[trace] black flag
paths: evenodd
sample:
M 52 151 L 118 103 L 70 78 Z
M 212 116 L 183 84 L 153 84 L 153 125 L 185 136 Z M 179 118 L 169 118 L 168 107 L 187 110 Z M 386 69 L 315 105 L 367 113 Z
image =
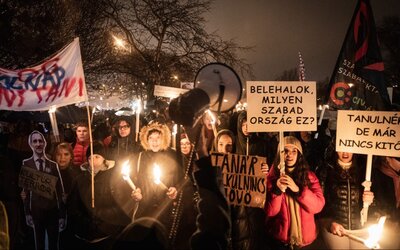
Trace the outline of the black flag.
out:
M 330 81 L 329 92 L 327 95 L 327 103 L 331 108 L 336 109 L 367 110 L 386 110 L 390 105 L 389 98 L 384 78 L 384 67 L 377 38 L 374 18 L 369 0 L 359 0 L 356 7 L 353 17 L 345 38 L 343 45 Z

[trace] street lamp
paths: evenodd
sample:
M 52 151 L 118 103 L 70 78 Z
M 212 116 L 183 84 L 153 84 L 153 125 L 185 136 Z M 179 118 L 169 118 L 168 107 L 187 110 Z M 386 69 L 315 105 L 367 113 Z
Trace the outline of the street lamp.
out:
M 112 34 L 113 40 L 114 38 L 114 43 L 116 47 L 121 48 L 124 50 L 129 51 L 131 54 L 131 47 L 130 45 L 127 49 L 126 41 Z

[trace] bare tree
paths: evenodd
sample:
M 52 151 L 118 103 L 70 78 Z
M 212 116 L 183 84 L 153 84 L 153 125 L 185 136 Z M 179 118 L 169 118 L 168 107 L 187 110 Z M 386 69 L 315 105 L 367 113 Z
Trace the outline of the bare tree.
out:
M 251 49 L 240 46 L 232 40 L 224 41 L 215 33 L 208 33 L 205 29 L 204 13 L 209 11 L 211 1 L 207 0 L 103 0 L 105 14 L 110 20 L 110 33 L 126 41 L 125 53 L 112 55 L 107 61 L 111 62 L 102 69 L 112 71 L 116 65 L 120 71 L 131 75 L 135 82 L 144 82 L 148 88 L 148 93 L 151 94 L 155 84 L 174 86 L 174 75 L 178 75 L 180 80 L 187 81 L 192 81 L 198 69 L 207 63 L 216 61 L 225 63 L 236 69 L 243 76 L 252 76 L 251 66 L 237 56 L 238 51 Z
M 117 94 L 122 99 L 130 98 L 134 95 L 141 97 L 152 96 L 154 84 L 159 84 L 178 87 L 179 81 L 192 81 L 198 69 L 207 63 L 216 61 L 225 63 L 236 69 L 241 76 L 252 76 L 251 66 L 238 56 L 237 52 L 251 48 L 239 46 L 234 40 L 224 41 L 215 33 L 208 33 L 205 29 L 204 13 L 210 10 L 211 1 L 206 0 L 68 0 L 16 0 L 14 1 L 0 1 L 0 34 L 5 34 L 0 41 L 0 67 L 9 68 L 23 68 L 37 63 L 50 56 L 67 44 L 75 37 L 79 36 L 87 87 L 90 94 L 105 97 Z M 113 35 L 128 42 L 122 49 L 115 46 Z M 174 78 L 175 74 L 179 79 Z

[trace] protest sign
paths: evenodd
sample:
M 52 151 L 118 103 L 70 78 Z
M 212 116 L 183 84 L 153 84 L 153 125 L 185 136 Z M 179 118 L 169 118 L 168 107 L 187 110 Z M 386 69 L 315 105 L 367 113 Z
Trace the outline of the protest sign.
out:
M 274 81 L 247 81 L 247 101 L 248 105 L 247 114 L 247 123 L 249 132 L 266 132 L 289 131 L 315 131 L 317 127 L 316 114 L 316 83 L 308 81 L 288 81 L 284 82 Z
M 157 85 L 155 85 L 154 88 L 154 96 L 164 97 L 169 98 L 175 98 L 184 93 L 188 91 L 188 89 L 177 88 L 165 86 Z
M 30 190 L 46 198 L 50 199 L 54 199 L 56 185 L 58 178 L 52 175 L 37 170 L 26 166 L 22 166 L 19 176 L 19 187 L 23 188 L 27 190 Z
M 338 110 L 337 127 L 336 150 L 340 152 L 345 152 L 396 157 L 400 156 L 400 116 L 399 112 L 375 111 Z
M 212 153 L 211 157 L 212 159 L 212 165 L 220 168 L 222 175 L 222 180 L 224 187 L 226 198 L 229 204 L 242 206 L 257 207 L 263 208 L 264 206 L 266 194 L 266 175 L 261 172 L 261 164 L 266 162 L 266 158 L 264 157 L 230 154 Z

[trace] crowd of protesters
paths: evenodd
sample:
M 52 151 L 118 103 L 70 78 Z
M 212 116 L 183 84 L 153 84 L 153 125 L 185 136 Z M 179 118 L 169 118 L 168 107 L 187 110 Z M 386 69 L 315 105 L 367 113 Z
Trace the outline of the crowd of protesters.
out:
M 277 133 L 248 133 L 246 111 L 237 111 L 218 120 L 205 113 L 196 131 L 182 127 L 172 134 L 172 122 L 165 119 L 141 120 L 139 130 L 135 126 L 135 118 L 131 116 L 118 116 L 93 124 L 93 131 L 89 131 L 88 122 L 79 122 L 73 126 L 63 127 L 60 142 L 56 142 L 50 131 L 44 125 L 25 121 L 14 123 L 2 123 L 1 135 L 0 200 L 7 211 L 9 249 L 211 249 L 353 249 L 367 248 L 362 244 L 344 236 L 348 230 L 361 230 L 360 217 L 363 201 L 371 204 L 367 225 L 375 223 L 380 216 L 387 215 L 388 234 L 393 238 L 382 243 L 382 247 L 399 248 L 399 242 L 394 233 L 400 230 L 400 157 L 375 157 L 373 166 L 371 191 L 365 191 L 362 185 L 365 175 L 365 160 L 363 156 L 345 152 L 335 152 L 335 128 L 329 129 L 326 119 L 316 132 L 306 131 L 286 133 L 281 143 Z M 210 152 L 229 153 L 265 157 L 266 161 L 262 163 L 262 171 L 266 178 L 267 189 L 264 208 L 228 205 L 222 192 L 221 172 L 212 166 L 209 158 Z M 53 200 L 39 196 L 29 190 L 22 189 L 18 184 L 21 167 L 28 165 L 40 171 L 40 158 L 47 160 L 43 171 L 59 178 L 56 195 Z M 134 184 L 134 188 L 121 176 L 124 165 L 131 167 L 129 177 Z M 157 166 L 161 174 L 159 182 L 154 181 L 154 172 Z M 279 154 L 280 142 L 284 148 L 283 154 Z M 90 147 L 90 132 L 94 139 Z

